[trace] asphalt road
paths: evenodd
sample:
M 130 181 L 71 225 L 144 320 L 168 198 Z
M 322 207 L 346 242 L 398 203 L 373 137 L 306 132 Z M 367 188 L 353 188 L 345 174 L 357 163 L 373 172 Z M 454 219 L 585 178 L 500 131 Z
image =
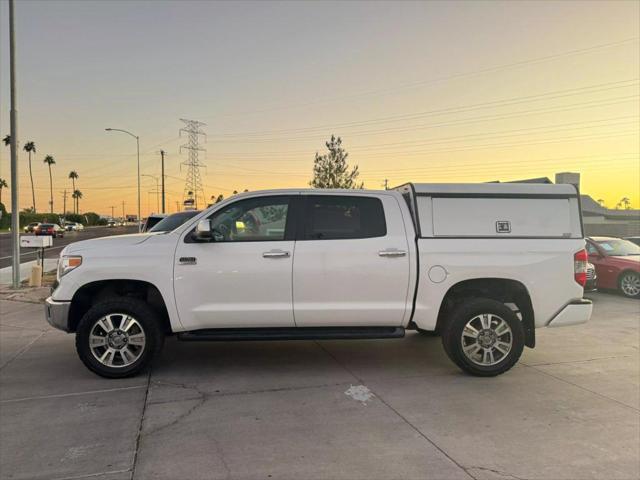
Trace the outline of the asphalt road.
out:
M 56 258 L 64 247 L 69 244 L 78 241 L 107 236 L 135 233 L 137 227 L 133 224 L 132 226 L 118 227 L 111 228 L 103 227 L 87 228 L 83 231 L 79 232 L 65 232 L 64 238 L 57 238 L 53 239 L 53 247 L 46 249 L 45 254 L 45 258 Z M 3 233 L 0 237 L 0 268 L 11 266 L 12 242 L 11 235 Z M 36 259 L 36 251 L 31 249 L 21 249 L 21 264 Z

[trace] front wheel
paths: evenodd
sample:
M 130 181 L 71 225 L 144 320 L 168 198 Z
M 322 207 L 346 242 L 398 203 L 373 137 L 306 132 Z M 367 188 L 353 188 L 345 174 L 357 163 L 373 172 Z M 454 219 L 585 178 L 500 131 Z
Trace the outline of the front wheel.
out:
M 640 274 L 633 272 L 625 272 L 620 276 L 619 283 L 619 289 L 622 294 L 627 297 L 632 298 L 636 298 L 640 297 Z
M 514 312 L 502 303 L 491 299 L 473 299 L 454 309 L 443 332 L 442 339 L 445 351 L 452 361 L 463 370 L 477 376 L 495 376 L 503 373 L 512 368 L 521 356 L 524 346 L 524 330 L 520 321 Z
M 148 367 L 163 345 L 164 336 L 155 313 L 145 302 L 133 298 L 117 297 L 94 305 L 81 319 L 76 332 L 76 349 L 84 365 L 98 375 L 108 378 L 122 378 L 132 376 Z

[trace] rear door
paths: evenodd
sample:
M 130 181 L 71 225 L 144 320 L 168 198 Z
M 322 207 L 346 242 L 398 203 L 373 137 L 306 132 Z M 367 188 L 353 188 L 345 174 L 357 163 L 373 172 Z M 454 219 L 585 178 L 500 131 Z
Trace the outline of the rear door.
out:
M 400 326 L 407 310 L 410 270 L 409 246 L 398 200 L 392 195 L 373 196 L 360 193 L 335 195 L 318 193 L 304 196 L 303 228 L 296 243 L 293 270 L 293 298 L 295 322 L 298 327 L 321 326 Z

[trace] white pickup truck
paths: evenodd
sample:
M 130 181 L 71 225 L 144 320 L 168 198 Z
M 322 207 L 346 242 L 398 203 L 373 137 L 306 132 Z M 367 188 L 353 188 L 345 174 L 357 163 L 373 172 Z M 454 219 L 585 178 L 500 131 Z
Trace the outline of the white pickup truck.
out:
M 535 328 L 580 324 L 589 320 L 593 305 L 582 297 L 587 262 L 577 190 L 571 185 L 515 184 L 409 184 L 387 191 L 351 190 L 278 190 L 243 193 L 215 205 L 171 232 L 127 235 L 82 241 L 68 245 L 61 253 L 56 284 L 46 303 L 46 318 L 52 326 L 76 334 L 77 353 L 89 370 L 106 377 L 130 376 L 148 366 L 160 350 L 166 334 L 193 341 L 399 338 L 408 330 L 441 336 L 446 353 L 461 369 L 478 376 L 493 376 L 509 370 L 518 360 L 525 346 L 535 346 Z

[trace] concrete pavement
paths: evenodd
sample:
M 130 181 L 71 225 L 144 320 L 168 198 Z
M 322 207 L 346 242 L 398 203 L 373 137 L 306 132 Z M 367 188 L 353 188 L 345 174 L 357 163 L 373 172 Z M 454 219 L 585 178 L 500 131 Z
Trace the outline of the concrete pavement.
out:
M 538 331 L 538 348 L 525 351 L 521 363 L 507 374 L 490 380 L 462 375 L 446 358 L 438 339 L 411 333 L 399 340 L 300 342 L 181 343 L 169 338 L 163 353 L 150 374 L 126 380 L 103 380 L 86 370 L 75 355 L 73 337 L 49 328 L 43 320 L 41 304 L 1 301 L 0 343 L 0 479 L 259 479 L 388 479 L 392 478 L 505 480 L 510 479 L 637 479 L 640 475 L 640 371 L 639 344 L 640 302 L 608 294 L 594 294 L 594 317 L 588 325 Z

